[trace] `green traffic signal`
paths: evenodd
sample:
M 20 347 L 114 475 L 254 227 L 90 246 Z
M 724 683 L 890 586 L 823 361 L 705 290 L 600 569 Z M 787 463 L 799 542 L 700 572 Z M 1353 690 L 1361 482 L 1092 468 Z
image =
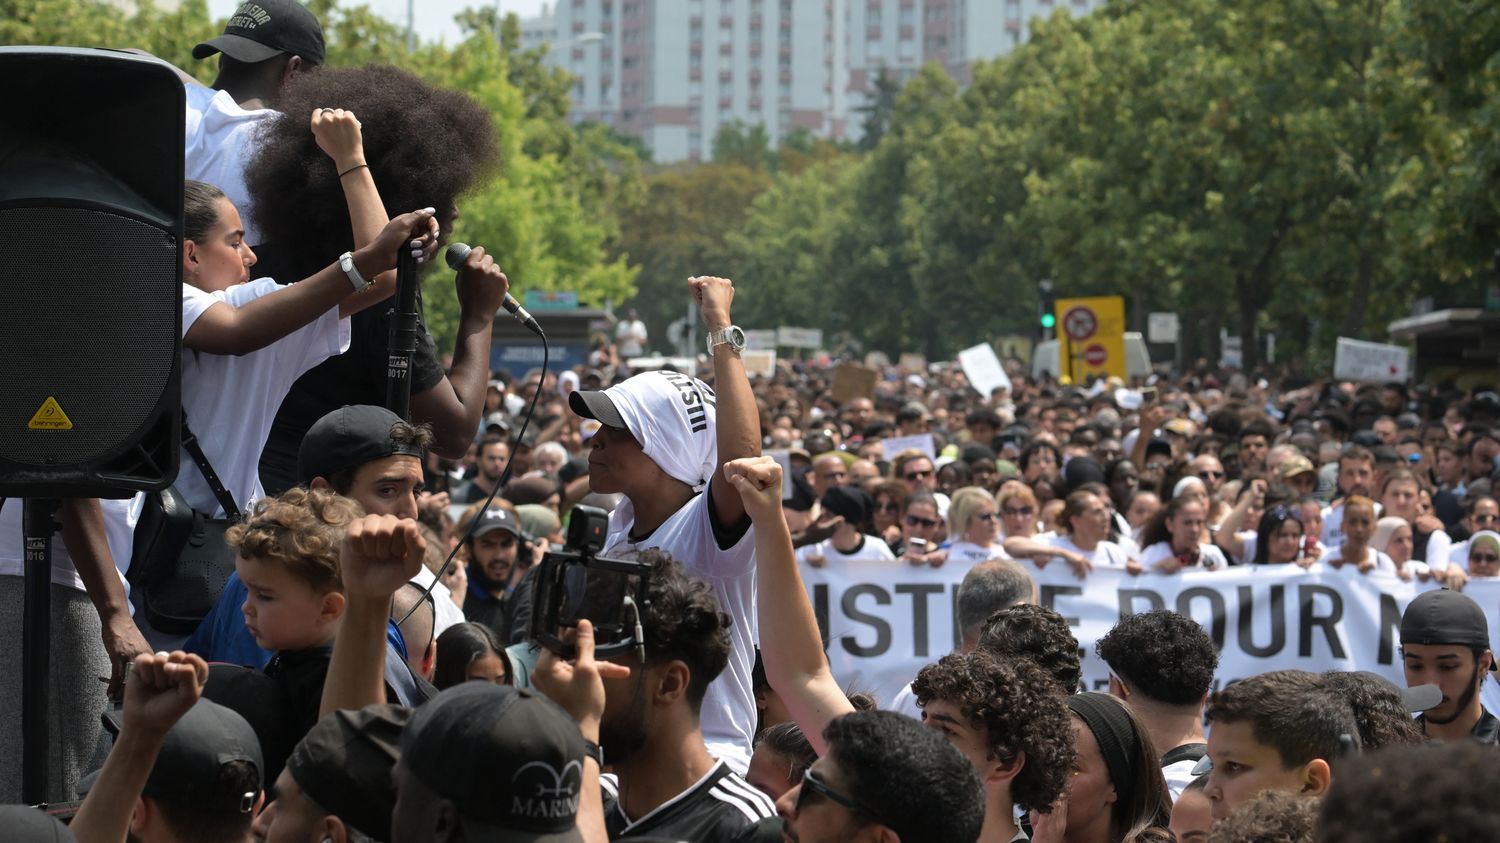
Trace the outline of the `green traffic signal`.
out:
M 1052 313 L 1046 313 L 1041 316 L 1041 326 L 1046 329 L 1051 329 L 1055 327 L 1056 321 L 1055 315 Z

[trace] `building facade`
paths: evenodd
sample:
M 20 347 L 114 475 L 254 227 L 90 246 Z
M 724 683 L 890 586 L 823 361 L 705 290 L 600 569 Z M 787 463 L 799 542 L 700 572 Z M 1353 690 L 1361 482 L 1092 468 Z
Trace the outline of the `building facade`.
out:
M 882 71 L 903 82 L 931 61 L 965 83 L 972 63 L 1007 54 L 1029 36 L 1029 19 L 1065 8 L 1082 15 L 1103 0 L 559 0 L 546 15 L 522 22 L 525 44 L 549 44 L 551 62 L 577 77 L 573 97 L 575 119 L 600 121 L 643 140 L 659 162 L 708 159 L 716 132 L 727 123 L 762 125 L 775 141 L 800 128 L 829 139 L 857 140 L 861 134 L 862 112 Z

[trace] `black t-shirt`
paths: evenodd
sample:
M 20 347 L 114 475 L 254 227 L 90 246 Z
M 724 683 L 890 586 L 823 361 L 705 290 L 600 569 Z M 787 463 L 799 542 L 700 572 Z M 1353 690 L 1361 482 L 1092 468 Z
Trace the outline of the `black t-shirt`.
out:
M 776 816 L 773 801 L 732 771 L 724 762 L 719 761 L 709 774 L 688 790 L 658 807 L 647 815 L 632 822 L 626 817 L 616 801 L 617 789 L 612 777 L 602 778 L 606 827 L 611 840 L 648 836 L 705 843 L 734 843 L 747 828 L 762 820 Z
M 275 495 L 297 484 L 297 454 L 304 434 L 320 417 L 344 405 L 367 404 L 384 406 L 386 402 L 386 377 L 394 296 L 351 317 L 351 343 L 348 351 L 324 361 L 297 380 L 277 413 L 260 460 L 260 476 L 267 495 Z M 435 343 L 426 327 L 420 289 L 418 293 L 418 338 L 411 371 L 411 394 L 417 394 L 435 387 L 446 375 L 437 358 Z M 254 270 L 255 277 L 271 277 L 283 283 L 301 280 L 324 267 L 294 268 L 282 252 L 273 244 L 257 248 L 258 262 Z

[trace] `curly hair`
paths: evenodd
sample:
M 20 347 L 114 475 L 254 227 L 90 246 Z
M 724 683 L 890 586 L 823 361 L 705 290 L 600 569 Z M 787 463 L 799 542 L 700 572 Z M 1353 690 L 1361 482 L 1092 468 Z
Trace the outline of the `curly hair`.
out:
M 349 523 L 364 515 L 358 502 L 329 491 L 295 487 L 280 495 L 259 500 L 241 523 L 232 526 L 225 534 L 225 542 L 242 557 L 279 564 L 304 581 L 317 593 L 324 594 L 343 589 L 338 561 L 338 549 Z
M 1017 604 L 995 612 L 988 619 L 978 641 L 977 648 L 1002 660 L 1022 658 L 1031 660 L 1055 680 L 1061 694 L 1075 693 L 1081 682 L 1081 654 L 1079 644 L 1062 616 L 1049 608 L 1033 604 Z
M 976 840 L 983 823 L 985 807 L 981 782 L 969 761 L 934 730 L 927 729 L 906 716 L 888 710 L 849 713 L 831 721 L 823 730 L 829 757 L 839 768 L 846 793 L 864 807 L 870 818 L 892 829 L 901 840 Z
M 1205 710 L 1206 722 L 1249 722 L 1254 740 L 1277 750 L 1283 769 L 1292 769 L 1319 758 L 1334 766 L 1343 752 L 1342 737 L 1350 736 L 1358 740 L 1359 733 L 1354 712 L 1348 702 L 1331 692 L 1323 676 L 1300 670 L 1280 670 L 1255 675 L 1230 684 L 1211 695 Z
M 922 669 L 911 688 L 922 708 L 937 700 L 957 706 L 972 728 L 984 730 L 989 760 L 1009 764 L 1021 755 L 1024 759 L 1022 768 L 1011 781 L 1010 793 L 1014 802 L 1027 810 L 1050 811 L 1050 806 L 1063 794 L 1075 757 L 1070 714 L 1052 679 L 1035 664 L 1025 659 L 1002 661 L 980 650 L 966 654 L 950 654 Z
M 1219 659 L 1213 640 L 1196 621 L 1172 611 L 1163 609 L 1124 617 L 1096 643 L 1096 653 L 1131 690 L 1151 700 L 1173 706 L 1198 706 L 1210 689 Z
M 318 146 L 308 126 L 309 115 L 318 107 L 351 109 L 363 125 L 364 156 L 389 212 L 400 213 L 423 207 L 437 207 L 439 221 L 448 224 L 459 196 L 474 186 L 498 156 L 492 116 L 479 102 L 463 92 L 437 87 L 404 70 L 386 65 L 370 65 L 358 68 L 331 68 L 300 75 L 282 91 L 278 116 L 262 122 L 256 153 L 246 168 L 246 186 L 254 200 L 251 213 L 265 243 L 284 249 L 291 267 L 303 278 L 327 265 L 341 249 L 353 247 L 353 235 L 345 199 L 333 161 Z
M 1228 817 L 1214 825 L 1209 836 L 1210 843 L 1311 843 L 1322 799 L 1281 791 L 1263 791 L 1239 806 Z
M 1425 742 L 1426 738 L 1419 724 L 1412 718 L 1403 701 L 1399 688 L 1376 674 L 1360 671 L 1351 672 L 1331 670 L 1323 673 L 1322 677 L 1329 692 L 1345 700 L 1353 711 L 1363 749 L 1367 752 L 1390 746 L 1415 745 Z
M 729 631 L 732 620 L 720 610 L 709 584 L 687 574 L 681 563 L 664 552 L 654 549 L 641 552 L 638 561 L 652 566 L 647 585 L 647 605 L 641 608 L 641 624 L 644 632 L 648 665 L 680 660 L 689 667 L 690 677 L 686 695 L 695 711 L 700 708 L 708 686 L 727 666 L 731 647 Z
M 1435 837 L 1434 831 L 1442 831 L 1441 840 L 1495 840 L 1495 829 L 1500 827 L 1500 802 L 1484 783 L 1500 780 L 1500 755 L 1495 748 L 1468 741 L 1427 743 L 1406 747 L 1394 747 L 1357 758 L 1341 768 L 1324 797 L 1316 838 L 1321 843 L 1355 840 L 1365 843 L 1395 843 Z

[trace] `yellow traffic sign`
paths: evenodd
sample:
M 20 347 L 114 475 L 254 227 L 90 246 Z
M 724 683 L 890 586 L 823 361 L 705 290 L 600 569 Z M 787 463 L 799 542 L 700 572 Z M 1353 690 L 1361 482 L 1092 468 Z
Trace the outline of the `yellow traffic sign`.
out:
M 1070 376 L 1073 382 L 1082 385 L 1094 376 L 1126 378 L 1124 300 L 1119 296 L 1057 299 L 1056 306 L 1060 362 L 1062 371 Z

